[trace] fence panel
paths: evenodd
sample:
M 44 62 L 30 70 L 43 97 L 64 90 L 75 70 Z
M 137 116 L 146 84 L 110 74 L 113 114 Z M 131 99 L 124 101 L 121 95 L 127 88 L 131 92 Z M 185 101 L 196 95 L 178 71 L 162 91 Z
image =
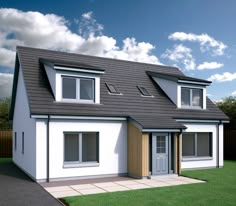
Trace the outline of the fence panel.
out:
M 224 131 L 224 159 L 231 160 L 236 160 L 236 128 L 235 130 L 226 128 Z
M 0 131 L 0 158 L 7 158 L 12 157 L 12 130 L 7 130 L 3 131 Z

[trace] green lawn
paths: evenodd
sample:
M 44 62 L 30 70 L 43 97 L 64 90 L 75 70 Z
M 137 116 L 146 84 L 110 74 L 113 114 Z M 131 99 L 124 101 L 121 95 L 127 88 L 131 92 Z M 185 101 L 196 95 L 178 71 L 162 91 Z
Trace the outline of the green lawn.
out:
M 201 183 L 195 184 L 166 187 L 147 189 L 128 191 L 122 192 L 106 193 L 93 195 L 70 197 L 63 199 L 71 206 L 129 206 L 155 206 L 153 205 L 162 206 L 185 206 L 189 205 L 194 206 L 236 206 L 236 161 L 225 161 L 225 167 L 221 169 L 213 169 L 203 170 L 187 171 L 183 172 L 182 175 L 191 177 L 196 178 L 207 180 L 207 183 Z
M 0 158 L 0 164 L 3 163 L 7 163 L 12 161 L 12 158 Z

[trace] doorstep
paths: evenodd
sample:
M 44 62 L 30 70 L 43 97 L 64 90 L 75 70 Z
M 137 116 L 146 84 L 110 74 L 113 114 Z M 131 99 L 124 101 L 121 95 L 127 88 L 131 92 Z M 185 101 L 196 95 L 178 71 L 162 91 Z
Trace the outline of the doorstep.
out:
M 101 178 L 84 180 L 72 181 L 64 181 L 48 183 L 41 183 L 45 190 L 49 192 L 53 196 L 57 198 L 72 196 L 85 195 L 112 192 L 132 190 L 151 188 L 156 188 L 160 187 L 180 185 L 198 183 L 204 183 L 205 181 L 198 180 L 190 178 L 174 175 L 167 175 L 165 176 L 152 176 L 151 179 L 135 179 L 127 177 L 107 178 Z

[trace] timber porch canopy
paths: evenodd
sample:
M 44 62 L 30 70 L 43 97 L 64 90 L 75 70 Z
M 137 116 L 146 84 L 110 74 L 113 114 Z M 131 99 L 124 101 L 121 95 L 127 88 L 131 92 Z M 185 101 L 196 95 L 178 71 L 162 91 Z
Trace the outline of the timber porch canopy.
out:
M 153 175 L 165 174 L 174 173 L 179 174 L 181 166 L 182 144 L 182 130 L 186 129 L 186 127 L 180 123 L 169 117 L 163 116 L 154 116 L 146 115 L 140 116 L 136 115 L 136 116 L 129 117 L 128 122 L 128 172 L 130 176 L 141 178 Z

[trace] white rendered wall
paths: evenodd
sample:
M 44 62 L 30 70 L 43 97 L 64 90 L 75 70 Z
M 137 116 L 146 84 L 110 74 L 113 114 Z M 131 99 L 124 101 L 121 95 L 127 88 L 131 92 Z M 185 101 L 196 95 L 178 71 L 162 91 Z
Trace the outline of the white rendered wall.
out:
M 219 150 L 219 166 L 222 167 L 224 166 L 224 150 L 223 152 L 224 146 L 224 139 L 223 141 L 224 135 L 224 127 L 222 123 L 220 126 L 219 124 L 219 147 L 220 145 Z
M 50 179 L 59 178 L 69 178 L 84 177 L 100 175 L 116 175 L 120 173 L 127 173 L 127 125 L 126 121 L 110 121 L 88 120 L 55 120 L 51 119 L 50 124 Z M 93 132 L 99 132 L 99 166 L 88 167 L 66 168 L 63 167 L 64 159 L 64 136 L 63 132 L 69 132 L 67 131 L 81 132 L 85 131 Z M 46 178 L 46 122 L 37 120 L 37 180 L 45 180 Z
M 16 98 L 15 103 L 15 107 L 13 121 L 13 162 L 25 171 L 34 178 L 35 178 L 36 174 L 36 168 L 35 164 L 36 158 L 35 150 L 36 146 L 35 139 L 35 120 L 30 118 L 29 105 L 24 82 L 21 67 L 19 70 L 19 74 L 17 88 Z M 15 144 L 14 139 L 14 135 L 16 131 L 17 133 L 17 148 L 15 151 L 14 144 Z M 22 154 L 22 132 L 24 132 L 24 154 Z
M 217 165 L 217 157 L 218 159 L 217 153 L 218 149 L 217 148 L 217 130 L 218 124 L 183 124 L 188 128 L 184 131 L 187 132 L 212 132 L 212 157 L 211 159 L 201 160 L 199 157 L 199 160 L 195 160 L 191 161 L 187 160 L 187 158 L 183 159 L 183 156 L 182 159 L 181 168 L 184 169 L 203 168 L 212 167 L 216 167 Z M 223 165 L 223 133 L 222 133 L 223 129 L 222 128 L 219 130 L 222 130 L 220 133 L 220 165 L 224 166 Z
M 37 119 L 36 122 L 36 179 L 46 179 L 47 169 L 47 120 L 39 119 Z

